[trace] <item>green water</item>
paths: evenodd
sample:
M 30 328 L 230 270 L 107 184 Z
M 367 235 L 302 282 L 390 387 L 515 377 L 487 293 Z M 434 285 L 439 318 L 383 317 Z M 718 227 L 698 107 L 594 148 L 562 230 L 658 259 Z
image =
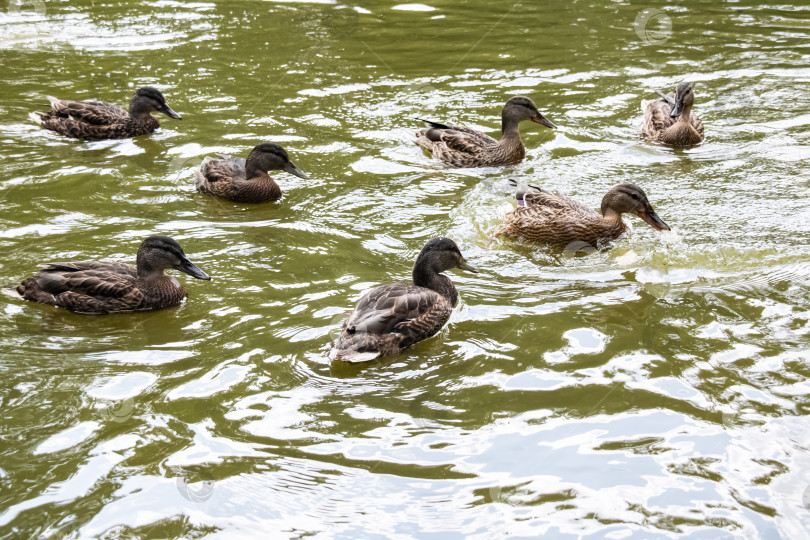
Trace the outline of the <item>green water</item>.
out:
M 804 538 L 810 529 L 810 134 L 810 9 L 805 3 L 697 2 L 658 3 L 431 1 L 429 6 L 373 2 L 351 5 L 292 2 L 30 1 L 0 8 L 0 285 L 14 285 L 48 260 L 133 259 L 141 239 L 155 233 L 173 236 L 213 282 L 178 276 L 190 294 L 183 307 L 154 313 L 88 317 L 0 295 L 0 537 L 131 537 L 418 538 L 546 537 L 551 538 Z M 480 274 L 450 273 L 462 300 L 440 334 L 392 358 L 359 367 L 330 364 L 326 354 L 341 321 L 364 291 L 381 283 L 409 279 L 412 262 L 427 239 L 451 236 Z M 492 240 L 491 234 L 514 204 L 509 178 L 567 193 L 596 208 L 608 188 L 627 181 L 641 185 L 672 232 L 661 234 L 630 216 L 632 230 L 605 252 L 570 258 L 529 246 Z M 527 94 L 559 129 L 522 125 L 528 155 L 521 165 L 500 169 L 450 169 L 424 155 L 410 140 L 415 116 L 464 123 L 497 133 L 501 104 L 515 94 Z M 157 85 L 183 121 L 160 117 L 161 131 L 133 140 L 83 143 L 41 131 L 26 115 L 47 108 L 46 95 L 126 103 L 136 87 Z M 284 197 L 279 204 L 236 205 L 197 194 L 192 172 L 207 154 L 243 154 L 266 139 L 283 145 L 310 180 L 279 174 Z M 676 151 L 640 141 L 641 101 L 685 79 L 693 81 L 708 139 L 697 148 Z

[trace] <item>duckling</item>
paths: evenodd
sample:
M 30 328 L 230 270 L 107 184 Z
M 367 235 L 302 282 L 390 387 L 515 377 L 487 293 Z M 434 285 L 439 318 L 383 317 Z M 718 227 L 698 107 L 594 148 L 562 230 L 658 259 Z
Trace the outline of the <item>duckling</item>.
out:
M 150 236 L 143 241 L 138 250 L 136 266 L 118 262 L 60 262 L 48 264 L 37 274 L 23 281 L 15 290 L 23 299 L 64 308 L 80 314 L 101 314 L 122 312 L 158 310 L 179 305 L 187 294 L 175 278 L 164 274 L 165 269 L 176 269 L 198 279 L 207 280 L 212 279 L 188 259 L 179 244 L 171 238 L 163 236 Z
M 262 143 L 253 149 L 247 159 L 221 155 L 221 159 L 206 157 L 195 175 L 195 186 L 198 191 L 211 194 L 234 202 L 247 203 L 259 203 L 278 200 L 282 194 L 280 187 L 266 172 L 270 170 L 283 170 L 304 179 L 309 177 L 290 161 L 286 151 L 279 145 L 272 143 Z
M 694 104 L 694 91 L 690 82 L 683 82 L 678 85 L 675 96 L 665 95 L 659 91 L 662 98 L 646 102 L 644 122 L 642 128 L 643 135 L 655 141 L 675 146 L 689 146 L 697 144 L 704 140 L 704 126 L 697 113 L 692 113 L 692 108 Z
M 458 293 L 449 278 L 440 273 L 446 270 L 458 268 L 475 273 L 479 272 L 465 260 L 455 242 L 447 238 L 434 238 L 427 243 L 417 257 L 412 271 L 413 285 L 399 284 L 384 285 L 371 290 L 362 297 L 351 314 L 343 323 L 341 331 L 330 352 L 330 359 L 356 363 L 373 360 L 379 356 L 391 354 L 436 334 L 448 320 L 458 299 Z
M 509 98 L 502 111 L 502 135 L 499 141 L 481 132 L 468 127 L 452 126 L 425 120 L 427 128 L 416 133 L 416 144 L 431 153 L 435 157 L 457 167 L 482 167 L 508 165 L 520 162 L 525 156 L 525 148 L 518 129 L 520 123 L 527 120 L 552 128 L 557 127 L 540 113 L 531 99 L 523 96 Z
M 634 213 L 658 231 L 670 230 L 669 226 L 656 214 L 642 189 L 632 184 L 621 184 L 611 189 L 602 199 L 601 214 L 563 195 L 553 194 L 534 186 L 519 186 L 517 193 L 518 207 L 504 217 L 504 223 L 496 235 L 514 239 L 522 238 L 535 243 L 544 244 L 559 248 L 577 247 L 577 251 L 587 247 L 595 249 L 619 237 L 627 228 L 621 217 L 623 213 Z
M 52 110 L 46 113 L 36 112 L 30 114 L 30 118 L 45 128 L 66 136 L 90 141 L 127 138 L 152 133 L 159 127 L 159 123 L 150 113 L 154 111 L 162 113 L 174 119 L 180 120 L 181 116 L 169 107 L 160 91 L 150 87 L 144 87 L 137 90 L 130 103 L 129 112 L 116 105 L 100 102 L 74 101 L 61 100 L 48 95 Z

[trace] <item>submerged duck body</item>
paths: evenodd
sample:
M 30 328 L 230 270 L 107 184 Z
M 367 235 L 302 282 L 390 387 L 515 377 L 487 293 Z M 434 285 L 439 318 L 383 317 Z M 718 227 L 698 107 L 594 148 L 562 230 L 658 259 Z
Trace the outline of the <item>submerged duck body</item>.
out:
M 691 83 L 685 82 L 678 85 L 675 95 L 665 95 L 660 93 L 662 98 L 646 102 L 644 121 L 642 128 L 643 135 L 654 141 L 674 146 L 689 146 L 697 144 L 705 139 L 703 122 L 697 114 L 691 111 L 694 104 L 694 93 Z
M 486 134 L 468 127 L 447 125 L 425 120 L 426 128 L 416 133 L 416 144 L 431 153 L 434 157 L 457 167 L 480 167 L 510 165 L 520 162 L 525 156 L 525 148 L 520 136 L 518 127 L 521 122 L 528 120 L 552 128 L 557 127 L 539 112 L 531 99 L 523 96 L 515 96 L 508 101 L 502 111 L 502 139 L 497 140 Z
M 435 238 L 428 242 L 417 257 L 413 270 L 413 285 L 401 284 L 384 285 L 371 290 L 362 297 L 351 314 L 343 323 L 340 335 L 335 342 L 330 353 L 330 358 L 354 363 L 368 361 L 383 355 L 391 354 L 436 334 L 448 320 L 458 299 L 458 293 L 449 278 L 440 273 L 454 267 L 477 273 L 475 268 L 468 264 L 453 241 L 446 238 Z
M 176 269 L 198 279 L 210 280 L 210 277 L 188 260 L 179 244 L 171 238 L 162 236 L 151 236 L 143 241 L 138 251 L 136 266 L 118 262 L 102 262 L 98 261 L 53 263 L 44 266 L 38 274 L 26 279 L 15 290 L 23 299 L 59 307 L 83 314 L 101 314 L 121 312 L 158 310 L 179 305 L 187 294 L 175 278 L 164 273 L 165 269 Z
M 634 213 L 657 230 L 661 231 L 670 229 L 656 214 L 642 189 L 632 184 L 622 184 L 611 189 L 602 199 L 601 214 L 568 197 L 548 192 L 533 186 L 519 186 L 516 196 L 519 206 L 505 216 L 503 225 L 495 235 L 515 239 L 522 238 L 530 242 L 559 248 L 594 249 L 601 247 L 605 243 L 616 239 L 628 229 L 620 216 L 624 213 Z
M 52 110 L 45 113 L 31 113 L 31 118 L 43 127 L 65 136 L 92 141 L 99 140 L 128 138 L 152 133 L 159 127 L 159 123 L 150 113 L 160 112 L 174 119 L 181 119 L 180 115 L 168 107 L 162 94 L 154 88 L 145 87 L 137 90 L 130 104 L 128 111 L 114 104 L 99 102 L 61 100 L 48 95 Z
M 263 143 L 253 149 L 247 159 L 222 155 L 220 159 L 207 157 L 195 174 L 195 186 L 198 191 L 216 196 L 230 201 L 244 203 L 259 203 L 279 200 L 282 195 L 281 189 L 272 177 L 266 173 L 271 170 L 282 170 L 308 180 L 308 176 L 290 161 L 286 151 L 279 145 L 272 143 Z

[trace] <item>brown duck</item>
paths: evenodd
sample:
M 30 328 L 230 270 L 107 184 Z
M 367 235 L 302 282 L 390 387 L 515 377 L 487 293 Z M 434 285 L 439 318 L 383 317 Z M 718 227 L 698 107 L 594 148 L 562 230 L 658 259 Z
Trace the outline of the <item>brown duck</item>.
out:
M 446 270 L 458 268 L 477 273 L 476 269 L 468 264 L 453 241 L 446 238 L 436 238 L 429 241 L 420 252 L 413 267 L 413 285 L 401 284 L 384 285 L 371 290 L 362 297 L 351 314 L 343 323 L 341 331 L 330 353 L 330 358 L 355 363 L 368 361 L 383 355 L 391 354 L 436 334 L 448 320 L 458 298 L 458 293 L 449 278 L 440 273 Z
M 195 175 L 195 185 L 198 191 L 235 202 L 246 203 L 259 203 L 278 200 L 282 195 L 281 189 L 272 177 L 266 173 L 271 170 L 282 170 L 308 180 L 308 176 L 289 160 L 287 152 L 279 145 L 272 143 L 263 143 L 253 149 L 247 159 L 228 156 L 223 156 L 219 159 L 206 157 Z
M 619 237 L 627 228 L 622 219 L 622 213 L 634 213 L 658 231 L 671 230 L 656 214 L 642 189 L 632 184 L 623 184 L 613 188 L 603 197 L 600 214 L 566 196 L 550 193 L 534 186 L 519 186 L 517 193 L 518 207 L 505 216 L 503 225 L 496 234 L 514 239 L 521 238 L 534 243 L 543 244 L 559 248 L 589 251 Z
M 168 269 L 176 269 L 198 279 L 210 280 L 209 276 L 188 260 L 179 244 L 171 238 L 163 236 L 151 236 L 143 241 L 138 251 L 136 266 L 118 262 L 69 262 L 48 264 L 38 274 L 26 279 L 15 290 L 23 299 L 60 307 L 82 314 L 101 314 L 121 312 L 157 310 L 179 305 L 187 295 L 185 291 L 176 279 L 163 273 Z
M 661 98 L 647 102 L 642 130 L 643 135 L 654 141 L 660 142 L 674 146 L 689 146 L 697 144 L 704 140 L 704 126 L 699 116 L 691 111 L 694 104 L 694 93 L 691 82 L 684 82 L 678 85 L 675 95 L 665 95 L 659 91 Z
M 175 119 L 181 119 L 180 115 L 168 107 L 161 92 L 151 87 L 145 87 L 137 90 L 130 103 L 128 112 L 117 105 L 100 102 L 74 101 L 61 100 L 48 95 L 51 104 L 51 111 L 44 113 L 39 112 L 31 113 L 30 117 L 43 127 L 69 137 L 93 141 L 98 140 L 127 138 L 152 133 L 159 127 L 159 123 L 150 113 L 159 112 Z
M 427 128 L 416 133 L 416 144 L 431 153 L 436 158 L 458 167 L 480 167 L 510 165 L 520 162 L 525 157 L 525 148 L 518 129 L 520 123 L 527 120 L 552 128 L 557 127 L 539 112 L 530 98 L 522 96 L 516 96 L 508 100 L 502 111 L 502 135 L 499 141 L 486 134 L 468 127 L 452 126 L 425 120 Z

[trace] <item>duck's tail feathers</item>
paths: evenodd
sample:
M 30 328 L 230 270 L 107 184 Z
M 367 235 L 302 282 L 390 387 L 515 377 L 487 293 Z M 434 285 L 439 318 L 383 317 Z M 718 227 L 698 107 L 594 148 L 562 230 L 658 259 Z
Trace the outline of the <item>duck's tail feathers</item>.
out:
M 0 288 L 0 293 L 9 297 L 16 298 L 22 298 L 22 291 L 20 290 L 20 286 L 9 286 L 7 287 Z
M 659 89 L 651 89 L 654 91 L 672 107 L 673 105 L 674 107 L 674 98 L 671 96 L 665 94 Z
M 524 198 L 527 193 L 533 191 L 544 193 L 548 193 L 547 191 L 539 187 L 531 185 L 521 183 L 513 179 L 509 179 L 509 184 L 517 188 L 515 195 L 519 206 L 525 206 Z
M 40 112 L 30 112 L 28 115 L 29 119 L 41 126 L 43 123 L 43 117 L 44 113 Z
M 382 354 L 378 351 L 374 352 L 361 352 L 350 350 L 340 350 L 334 347 L 329 354 L 329 358 L 332 360 L 337 360 L 349 363 L 361 363 L 371 361 L 377 358 Z
M 441 129 L 451 129 L 449 126 L 436 122 L 419 118 L 413 118 L 413 120 L 423 122 L 425 123 L 426 127 L 430 128 Z

